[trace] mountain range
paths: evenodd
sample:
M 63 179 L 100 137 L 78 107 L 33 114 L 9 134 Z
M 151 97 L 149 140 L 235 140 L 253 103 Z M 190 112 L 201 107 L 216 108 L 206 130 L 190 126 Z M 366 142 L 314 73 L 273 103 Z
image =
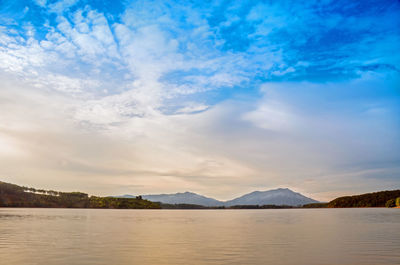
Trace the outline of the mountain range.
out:
M 142 198 L 150 201 L 171 204 L 193 204 L 211 207 L 216 206 L 250 205 L 280 205 L 299 206 L 311 203 L 319 203 L 316 200 L 309 198 L 299 193 L 297 193 L 287 188 L 279 188 L 274 190 L 262 191 L 255 191 L 234 199 L 226 201 L 221 201 L 190 192 L 170 194 L 142 195 Z M 136 198 L 132 195 L 125 195 L 117 197 L 130 198 Z

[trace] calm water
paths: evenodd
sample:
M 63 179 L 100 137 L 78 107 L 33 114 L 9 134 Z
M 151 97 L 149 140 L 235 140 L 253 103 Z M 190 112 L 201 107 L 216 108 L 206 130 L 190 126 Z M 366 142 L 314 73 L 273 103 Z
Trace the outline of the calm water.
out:
M 82 209 L 40 209 L 0 208 L 0 264 L 8 265 L 19 264 L 79 265 L 94 264 L 99 265 L 152 264 L 197 264 L 241 264 L 245 265 L 254 264 L 319 264 L 400 264 L 400 209 L 303 209 L 281 210 L 104 210 Z

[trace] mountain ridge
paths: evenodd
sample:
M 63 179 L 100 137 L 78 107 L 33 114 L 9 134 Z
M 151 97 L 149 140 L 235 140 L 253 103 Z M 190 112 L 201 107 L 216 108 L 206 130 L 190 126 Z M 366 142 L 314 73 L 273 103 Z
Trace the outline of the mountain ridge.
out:
M 192 192 L 187 191 L 169 194 L 159 194 L 141 195 L 143 199 L 149 200 L 154 202 L 158 202 L 172 204 L 195 204 L 205 206 L 222 206 L 245 205 L 282 205 L 299 206 L 311 203 L 318 203 L 318 201 L 293 191 L 288 188 L 278 188 L 276 189 L 261 191 L 254 191 L 230 200 L 225 201 L 221 201 Z M 131 198 L 136 196 L 130 195 L 117 196 L 120 197 Z
M 261 191 L 256 191 L 249 193 L 245 194 L 241 196 L 225 202 L 225 206 L 242 205 L 281 205 L 300 206 L 306 204 L 319 202 L 315 200 L 293 191 L 287 188 L 278 188 L 273 190 Z
M 223 202 L 220 201 L 215 199 L 191 192 L 185 191 L 187 192 L 180 192 L 173 194 L 160 194 L 146 195 L 142 195 L 142 198 L 155 202 L 158 202 L 172 204 L 193 204 L 205 206 L 223 206 Z

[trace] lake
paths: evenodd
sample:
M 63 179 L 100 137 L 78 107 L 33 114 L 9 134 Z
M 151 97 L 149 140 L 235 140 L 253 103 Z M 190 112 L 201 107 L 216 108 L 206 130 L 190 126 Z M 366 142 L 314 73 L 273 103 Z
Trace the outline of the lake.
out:
M 357 209 L 301 209 L 245 210 L 141 210 L 53 209 L 0 208 L 0 264 L 9 265 L 41 264 L 58 265 L 92 264 L 101 265 L 120 265 L 197 264 L 241 264 L 245 265 L 256 264 L 297 264 L 330 264 L 400 264 L 400 209 L 373 208 Z

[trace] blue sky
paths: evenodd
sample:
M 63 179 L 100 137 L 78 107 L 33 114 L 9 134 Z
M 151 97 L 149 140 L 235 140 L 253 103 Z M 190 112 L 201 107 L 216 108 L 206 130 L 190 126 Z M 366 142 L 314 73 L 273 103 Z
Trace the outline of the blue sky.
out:
M 5 180 L 26 185 L 63 189 L 77 189 L 99 194 L 174 192 L 188 190 L 224 199 L 250 191 L 281 187 L 289 187 L 321 200 L 328 200 L 338 195 L 396 188 L 400 188 L 400 63 L 400 1 L 207 1 L 6 1 L 0 0 L 0 148 L 0 174 Z

